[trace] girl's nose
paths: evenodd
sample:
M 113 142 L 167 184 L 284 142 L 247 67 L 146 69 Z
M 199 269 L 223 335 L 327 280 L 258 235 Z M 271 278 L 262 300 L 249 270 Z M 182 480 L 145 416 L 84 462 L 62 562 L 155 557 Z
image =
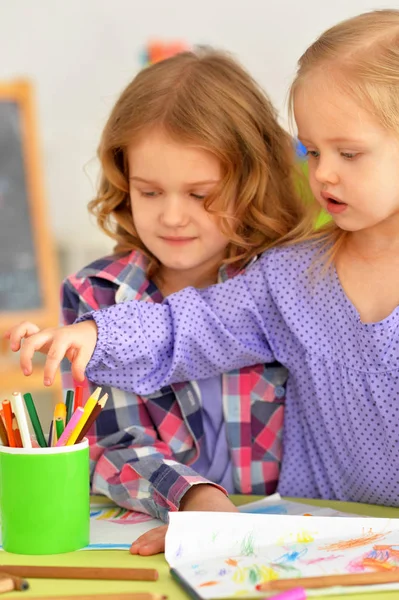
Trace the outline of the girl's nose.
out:
M 183 226 L 187 223 L 188 219 L 187 208 L 187 204 L 184 199 L 177 195 L 170 195 L 165 198 L 162 209 L 161 217 L 164 224 L 169 227 L 179 227 Z

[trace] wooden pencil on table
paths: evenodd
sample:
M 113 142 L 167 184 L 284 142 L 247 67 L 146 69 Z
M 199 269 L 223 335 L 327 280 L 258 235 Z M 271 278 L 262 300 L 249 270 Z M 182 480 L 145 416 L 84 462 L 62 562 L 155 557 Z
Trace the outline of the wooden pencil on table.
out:
M 20 591 L 24 591 L 28 589 L 29 589 L 29 584 L 25 579 L 15 576 L 9 574 L 4 572 L 0 572 L 0 580 L 7 579 L 12 579 L 12 580 L 14 584 L 14 590 Z
M 156 581 L 158 578 L 158 573 L 156 569 L 144 568 L 114 568 L 92 567 L 35 566 L 14 565 L 0 565 L 0 571 L 4 571 L 11 575 L 24 578 L 63 579 L 87 579 L 133 581 Z
M 88 432 L 101 411 L 104 407 L 106 403 L 108 398 L 108 394 L 104 394 L 104 396 L 100 399 L 90 415 L 87 421 L 77 439 L 76 444 L 82 441 Z
M 165 595 L 147 592 L 132 592 L 128 593 L 123 592 L 119 593 L 91 594 L 87 595 L 71 596 L 63 595 L 65 596 L 47 597 L 43 598 L 42 596 L 38 597 L 30 597 L 29 600 L 167 600 L 167 596 Z
M 5 577 L 4 578 L 0 578 L 0 594 L 15 590 L 15 585 L 12 577 Z
M 339 586 L 353 586 L 372 585 L 399 582 L 399 570 L 394 571 L 368 572 L 359 573 L 339 574 L 321 576 L 297 578 L 281 579 L 273 580 L 257 585 L 256 588 L 259 591 L 284 591 L 292 588 L 299 587 L 312 589 Z

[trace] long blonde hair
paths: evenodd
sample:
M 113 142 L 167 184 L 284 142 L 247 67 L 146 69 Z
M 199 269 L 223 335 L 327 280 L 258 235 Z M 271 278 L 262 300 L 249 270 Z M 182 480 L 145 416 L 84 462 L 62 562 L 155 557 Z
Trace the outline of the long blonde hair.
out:
M 128 252 L 134 249 L 140 249 L 149 256 L 153 275 L 160 264 L 141 242 L 135 229 L 130 205 L 127 148 L 146 131 L 154 127 L 160 127 L 177 141 L 195 145 L 212 153 L 221 162 L 223 175 L 220 184 L 204 205 L 207 210 L 217 215 L 221 229 L 229 238 L 226 261 L 241 266 L 254 256 L 282 240 L 290 239 L 311 226 L 306 218 L 307 208 L 300 199 L 296 182 L 294 147 L 291 137 L 279 124 L 275 110 L 263 92 L 246 71 L 229 56 L 220 52 L 202 49 L 196 52 L 184 52 L 142 70 L 126 88 L 116 102 L 103 132 L 98 152 L 102 172 L 98 193 L 89 205 L 101 228 L 116 241 L 115 252 Z M 234 220 L 228 216 L 227 208 L 231 198 L 235 198 Z
M 382 126 L 399 135 L 399 10 L 387 9 L 368 12 L 346 20 L 325 31 L 306 51 L 299 59 L 297 73 L 290 90 L 289 100 L 290 112 L 293 113 L 293 106 L 296 92 L 308 75 L 318 70 L 325 72 L 327 66 L 336 84 L 341 86 L 344 93 L 350 94 L 356 101 L 380 121 Z M 315 239 L 323 237 L 330 248 L 329 260 L 333 259 L 346 240 L 348 233 L 340 229 L 334 222 L 330 222 L 310 237 Z

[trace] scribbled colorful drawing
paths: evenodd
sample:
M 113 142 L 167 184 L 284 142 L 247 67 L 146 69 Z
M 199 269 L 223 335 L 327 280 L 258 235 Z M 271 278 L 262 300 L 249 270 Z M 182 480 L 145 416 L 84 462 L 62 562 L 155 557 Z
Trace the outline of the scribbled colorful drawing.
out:
M 255 554 L 254 545 L 254 536 L 253 532 L 249 532 L 243 539 L 241 543 L 241 555 L 246 556 L 252 556 Z
M 262 582 L 273 580 L 279 578 L 279 573 L 268 565 L 264 565 L 256 563 L 251 565 L 241 567 L 238 565 L 233 574 L 232 581 L 238 584 L 248 584 L 252 586 Z
M 331 561 L 339 559 L 343 557 L 343 555 L 336 555 L 332 554 L 327 556 L 319 557 L 308 560 L 302 561 L 307 565 L 314 565 L 320 563 L 326 562 L 327 561 Z
M 148 515 L 141 513 L 127 510 L 123 508 L 118 507 L 114 507 L 110 508 L 108 507 L 103 509 L 98 509 L 92 510 L 90 514 L 90 518 L 97 520 L 107 520 L 119 524 L 135 524 L 145 522 L 152 519 L 152 517 Z
M 351 572 L 360 572 L 368 570 L 378 571 L 397 570 L 399 569 L 399 546 L 389 545 L 374 545 L 372 549 L 365 553 L 360 557 L 350 562 L 348 567 Z
M 314 541 L 314 537 L 316 534 L 316 532 L 311 532 L 307 530 L 302 530 L 295 533 L 291 533 L 286 536 L 283 536 L 278 539 L 277 544 L 278 545 L 284 546 L 288 544 L 290 545 L 295 544 L 308 544 Z
M 292 563 L 298 560 L 300 560 L 307 554 L 308 550 L 308 548 L 303 548 L 300 550 L 295 549 L 297 548 L 292 548 L 280 557 L 274 561 L 275 563 L 279 564 L 283 564 Z
M 320 550 L 329 550 L 329 551 L 350 549 L 367 545 L 385 537 L 389 532 L 378 533 L 374 533 L 372 529 L 371 529 L 366 532 L 364 531 L 363 535 L 359 537 L 351 539 L 344 539 L 334 543 L 325 545 L 320 547 Z

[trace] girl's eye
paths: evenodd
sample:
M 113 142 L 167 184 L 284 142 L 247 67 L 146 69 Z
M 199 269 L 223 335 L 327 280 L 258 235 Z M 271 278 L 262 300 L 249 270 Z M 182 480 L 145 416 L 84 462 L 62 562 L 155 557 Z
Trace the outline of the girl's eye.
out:
M 158 194 L 158 192 L 152 191 L 143 191 L 141 190 L 140 192 L 141 196 L 148 197 L 156 197 Z
M 308 150 L 307 149 L 306 156 L 310 156 L 314 158 L 319 158 L 320 154 L 320 152 L 315 150 Z
M 190 195 L 194 198 L 198 200 L 204 200 L 206 197 L 206 195 L 200 194 L 191 193 Z
M 356 158 L 356 157 L 358 154 L 359 153 L 345 152 L 341 152 L 341 156 L 345 158 L 346 159 L 350 160 Z

